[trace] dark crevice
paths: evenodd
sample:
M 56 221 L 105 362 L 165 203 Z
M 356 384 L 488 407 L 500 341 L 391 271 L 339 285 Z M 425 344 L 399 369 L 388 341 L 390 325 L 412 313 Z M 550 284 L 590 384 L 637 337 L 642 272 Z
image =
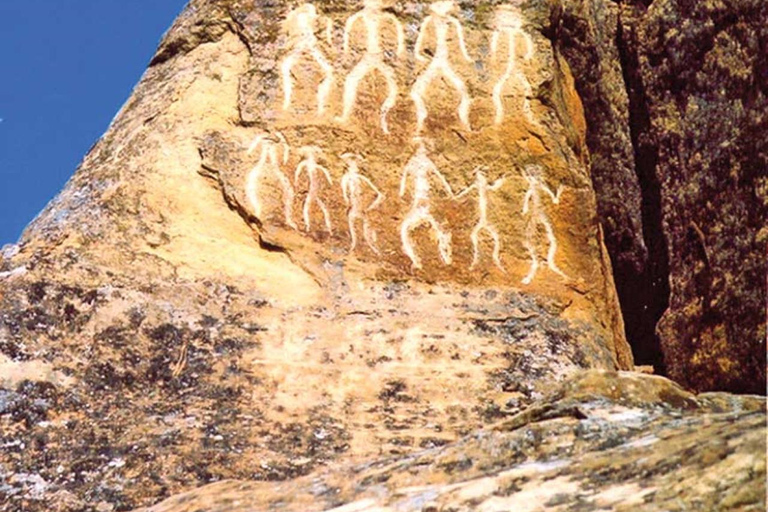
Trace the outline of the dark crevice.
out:
M 656 374 L 667 375 L 660 340 L 656 332 L 656 325 L 668 306 L 670 296 L 668 247 L 662 224 L 661 185 L 657 174 L 658 152 L 653 138 L 648 100 L 640 72 L 635 34 L 625 26 L 620 15 L 617 30 L 617 44 L 623 77 L 629 101 L 629 127 L 634 154 L 635 170 L 640 186 L 642 199 L 641 210 L 644 241 L 648 250 L 647 262 L 641 273 L 628 276 L 617 273 L 615 281 L 621 304 L 628 340 L 632 348 L 636 365 L 652 365 Z

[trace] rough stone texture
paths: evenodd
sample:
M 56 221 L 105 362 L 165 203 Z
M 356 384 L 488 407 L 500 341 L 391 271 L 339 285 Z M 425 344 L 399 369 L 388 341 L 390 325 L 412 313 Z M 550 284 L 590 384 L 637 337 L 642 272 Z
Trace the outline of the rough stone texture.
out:
M 599 0 L 592 2 L 565 2 L 558 27 L 562 51 L 574 71 L 576 85 L 585 104 L 597 202 L 614 268 L 628 336 L 638 363 L 650 364 L 691 389 L 765 393 L 765 303 L 766 247 L 765 220 L 768 215 L 765 178 L 768 161 L 765 138 L 768 80 L 766 60 L 766 3 L 758 1 L 702 1 L 665 0 L 617 3 Z M 626 152 L 628 129 L 634 153 Z M 647 260 L 641 248 L 641 232 L 647 248 Z M 638 185 L 642 201 L 638 210 Z M 632 244 L 626 233 L 635 234 Z
M 326 471 L 277 486 L 229 480 L 183 494 L 140 512 L 243 512 L 255 510 L 369 512 L 454 510 L 461 511 L 553 511 L 605 509 L 623 511 L 741 510 L 758 512 L 765 509 L 765 400 L 758 397 L 730 397 L 719 394 L 692 395 L 661 377 L 595 372 L 582 373 L 527 411 L 451 445 L 427 450 L 396 460 L 388 459 Z
M 467 3 L 454 13 L 464 26 L 473 63 L 461 63 L 455 35 L 450 38 L 451 61 L 472 95 L 469 131 L 456 113 L 459 96 L 445 79 L 435 80 L 423 133 L 425 149 L 456 193 L 473 183 L 475 165 L 485 164 L 490 182 L 505 177 L 503 185 L 488 194 L 488 221 L 499 229 L 502 252 L 495 266 L 490 236 L 479 243 L 481 261 L 472 268 L 471 230 L 480 215 L 475 192 L 460 201 L 433 184 L 432 212 L 453 234 L 453 258 L 441 257 L 435 235 L 422 226 L 413 233 L 424 267 L 418 268 L 401 250 L 399 227 L 412 205 L 413 175 L 402 200 L 398 192 L 402 172 L 418 149 L 415 110 L 407 92 L 424 68 L 411 57 L 419 24 L 429 12 L 419 3 L 401 2 L 390 11 L 404 23 L 407 52 L 395 69 L 401 95 L 389 114 L 390 136 L 382 134 L 378 109 L 388 90 L 382 77 L 362 84 L 359 104 L 347 123 L 339 121 L 343 78 L 361 54 L 359 35 L 353 38 L 350 56 L 338 52 L 345 19 L 360 7 L 356 2 L 317 1 L 320 12 L 333 19 L 333 45 L 318 24 L 318 45 L 338 70 L 324 117 L 315 115 L 316 89 L 323 76 L 307 56 L 297 64 L 293 113 L 282 109 L 280 65 L 301 40 L 289 37 L 297 25 L 286 25 L 287 2 L 192 1 L 170 30 L 133 95 L 61 193 L 28 228 L 18 246 L 4 247 L 0 261 L 0 351 L 18 376 L 40 368 L 39 379 L 4 379 L 0 395 L 0 501 L 6 511 L 128 511 L 221 479 L 285 481 L 319 470 L 386 456 L 400 457 L 461 441 L 513 436 L 514 457 L 490 451 L 489 468 L 524 460 L 528 446 L 556 455 L 574 440 L 574 428 L 596 451 L 590 467 L 578 478 L 595 479 L 562 499 L 606 483 L 607 500 L 616 494 L 610 472 L 596 468 L 615 457 L 611 425 L 618 421 L 638 439 L 670 433 L 682 436 L 700 459 L 684 459 L 673 442 L 656 456 L 691 462 L 686 478 L 698 482 L 706 473 L 722 483 L 730 505 L 761 503 L 741 487 L 764 472 L 764 449 L 755 449 L 759 399 L 722 396 L 701 402 L 664 380 L 608 373 L 585 378 L 599 398 L 543 398 L 582 369 L 632 369 L 591 183 L 584 115 L 569 66 L 557 50 L 557 1 L 529 5 L 521 15 L 534 52 L 526 63 L 523 32 L 515 39 L 530 94 L 517 74 L 505 91 L 506 121 L 494 124 L 493 83 L 504 71 L 505 41 L 497 60 L 489 58 L 494 3 Z M 293 180 L 302 145 L 321 144 L 332 183 L 319 189 L 335 229 L 327 235 L 317 203 L 311 205 L 312 230 L 303 231 L 302 203 L 309 193 L 305 173 L 297 183 L 291 210 L 299 230 L 284 222 L 284 190 L 274 178 L 263 187 L 264 210 L 257 212 L 245 186 L 262 153 L 247 150 L 256 135 L 281 130 L 293 149 L 282 171 Z M 352 254 L 340 184 L 347 150 L 366 156 L 359 167 L 387 197 L 371 217 L 380 256 L 362 238 Z M 547 229 L 526 223 L 523 208 L 530 183 L 520 171 L 533 162 L 545 167 L 539 179 L 563 200 L 555 205 L 541 188 L 541 214 L 548 219 L 559 244 L 554 258 L 567 277 L 547 268 Z M 708 487 L 680 494 L 671 467 L 659 462 L 659 503 L 678 493 L 683 504 L 697 503 Z M 542 266 L 530 284 L 521 283 L 529 264 L 525 233 L 537 242 Z M 486 464 L 463 467 L 458 454 L 469 448 L 453 448 L 455 482 L 473 480 Z M 509 433 L 466 435 L 510 417 L 523 426 Z M 611 389 L 627 389 L 634 405 L 615 405 Z M 701 446 L 731 438 L 714 459 Z M 567 410 L 581 418 L 541 421 Z M 431 35 L 426 36 L 427 58 L 438 55 Z M 634 483 L 649 471 L 638 458 Z M 652 410 L 635 426 L 636 408 Z M 626 415 L 590 422 L 616 409 Z M 301 480 L 271 488 L 305 485 Z

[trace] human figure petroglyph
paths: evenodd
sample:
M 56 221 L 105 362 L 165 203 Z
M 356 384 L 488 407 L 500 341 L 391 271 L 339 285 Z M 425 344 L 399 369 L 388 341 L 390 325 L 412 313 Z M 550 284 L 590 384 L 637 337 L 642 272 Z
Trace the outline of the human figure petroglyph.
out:
M 316 26 L 325 19 L 325 34 L 328 44 L 332 43 L 332 24 L 329 18 L 319 15 L 315 6 L 309 3 L 304 3 L 289 13 L 286 22 L 286 29 L 289 35 L 289 44 L 293 48 L 281 65 L 281 72 L 283 84 L 284 96 L 283 109 L 288 111 L 291 107 L 294 83 L 292 73 L 294 67 L 303 59 L 311 59 L 322 71 L 324 78 L 318 87 L 317 96 L 317 107 L 318 115 L 324 115 L 326 104 L 334 82 L 334 70 L 323 53 L 318 47 L 318 39 L 315 34 Z
M 364 0 L 364 8 L 349 18 L 345 24 L 343 46 L 344 54 L 348 53 L 350 48 L 350 38 L 356 24 L 362 20 L 366 34 L 365 41 L 365 53 L 349 74 L 345 81 L 343 101 L 343 113 L 340 120 L 344 122 L 348 121 L 357 100 L 357 94 L 360 83 L 368 74 L 378 71 L 386 81 L 388 95 L 381 107 L 380 121 L 383 132 L 388 134 L 387 113 L 396 105 L 398 90 L 394 69 L 385 62 L 381 31 L 384 24 L 389 23 L 396 31 L 397 43 L 396 54 L 399 58 L 405 51 L 405 38 L 403 26 L 393 14 L 385 11 L 383 2 L 379 0 Z
M 437 236 L 439 250 L 442 261 L 447 265 L 452 264 L 451 234 L 443 229 L 431 213 L 430 187 L 430 176 L 437 179 L 449 197 L 454 198 L 454 194 L 447 180 L 428 156 L 424 142 L 421 138 L 417 138 L 418 149 L 405 165 L 400 186 L 399 196 L 404 198 L 409 178 L 413 180 L 411 208 L 400 227 L 402 245 L 405 253 L 411 260 L 413 268 L 422 269 L 421 260 L 415 252 L 411 238 L 411 232 L 423 225 L 427 225 Z
M 326 206 L 318 194 L 320 186 L 319 182 L 322 177 L 326 179 L 329 185 L 333 184 L 329 171 L 318 163 L 318 156 L 323 153 L 321 148 L 314 146 L 305 146 L 299 149 L 299 153 L 303 158 L 296 168 L 294 180 L 297 187 L 302 173 L 306 172 L 308 183 L 308 191 L 303 206 L 303 218 L 306 232 L 311 229 L 311 207 L 313 203 L 319 207 L 323 215 L 327 232 L 332 235 L 332 227 L 329 213 Z
M 473 258 L 469 269 L 473 269 L 479 261 L 479 239 L 480 233 L 484 231 L 492 238 L 494 245 L 492 256 L 494 263 L 500 270 L 505 271 L 500 260 L 500 237 L 498 232 L 494 225 L 489 222 L 488 217 L 488 191 L 496 191 L 502 186 L 505 181 L 504 177 L 498 179 L 492 183 L 489 183 L 486 174 L 487 166 L 478 166 L 475 170 L 475 182 L 457 195 L 457 199 L 461 199 L 474 189 L 477 191 L 478 199 L 478 210 L 479 218 L 477 223 L 473 229 L 470 236 L 473 246 Z
M 246 195 L 253 209 L 254 214 L 258 219 L 262 220 L 262 203 L 260 197 L 262 179 L 270 176 L 279 183 L 283 193 L 285 223 L 296 230 L 296 225 L 292 218 L 292 210 L 295 193 L 290 181 L 282 171 L 280 166 L 287 164 L 290 154 L 290 147 L 281 132 L 275 134 L 265 133 L 256 136 L 247 151 L 249 155 L 260 148 L 260 153 L 257 163 L 248 174 L 246 182 Z
M 524 48 L 522 59 L 528 62 L 533 57 L 534 47 L 532 39 L 522 28 L 522 14 L 519 8 L 513 5 L 503 5 L 496 10 L 495 27 L 491 43 L 491 53 L 493 57 L 497 57 L 501 38 L 505 39 L 508 47 L 508 58 L 505 70 L 493 90 L 493 99 L 496 111 L 495 123 L 500 124 L 504 117 L 504 108 L 502 96 L 505 85 L 514 77 L 522 89 L 523 107 L 523 113 L 529 121 L 533 122 L 530 100 L 533 93 L 530 83 L 525 74 L 518 65 L 518 42 L 522 41 Z
M 355 226 L 358 220 L 362 221 L 364 239 L 369 248 L 377 255 L 381 254 L 376 245 L 376 232 L 371 228 L 368 213 L 380 206 L 385 197 L 371 181 L 360 173 L 359 166 L 360 156 L 352 153 L 346 153 L 340 156 L 347 164 L 347 170 L 341 180 L 341 187 L 345 203 L 348 207 L 348 225 L 351 242 L 350 253 L 355 250 L 357 243 L 357 232 Z M 366 208 L 364 204 L 364 193 L 365 185 L 376 194 L 376 198 Z
M 449 14 L 457 7 L 454 0 L 439 0 L 430 5 L 431 14 L 427 16 L 421 25 L 415 48 L 415 56 L 417 61 L 424 62 L 428 60 L 422 53 L 427 32 L 430 25 L 434 26 L 435 38 L 435 47 L 432 59 L 426 69 L 417 79 L 411 91 L 411 97 L 416 107 L 417 115 L 417 133 L 420 133 L 428 114 L 425 101 L 425 97 L 432 82 L 442 75 L 455 87 L 461 96 L 460 104 L 458 108 L 459 119 L 466 128 L 470 131 L 469 113 L 471 101 L 467 88 L 463 80 L 453 69 L 449 60 L 450 52 L 448 44 L 448 39 L 451 28 L 455 29 L 461 54 L 467 62 L 472 62 L 465 45 L 463 28 L 458 19 Z
M 542 168 L 537 165 L 528 165 L 523 172 L 523 175 L 530 185 L 524 199 L 522 213 L 525 215 L 530 213 L 526 223 L 526 229 L 524 245 L 531 256 L 531 266 L 528 273 L 522 281 L 525 284 L 529 284 L 534 277 L 539 266 L 536 243 L 536 237 L 539 225 L 544 227 L 549 245 L 547 256 L 547 264 L 550 270 L 567 279 L 567 275 L 557 267 L 554 259 L 557 248 L 557 242 L 550 222 L 542 206 L 540 191 L 547 193 L 554 204 L 559 204 L 563 189 L 562 185 L 558 187 L 556 194 L 542 181 Z

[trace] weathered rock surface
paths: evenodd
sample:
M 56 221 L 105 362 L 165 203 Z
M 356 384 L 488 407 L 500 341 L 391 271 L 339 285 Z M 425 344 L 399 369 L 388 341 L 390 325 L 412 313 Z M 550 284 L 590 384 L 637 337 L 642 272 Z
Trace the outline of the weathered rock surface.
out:
M 259 510 L 361 512 L 454 510 L 461 511 L 615 510 L 620 511 L 730 510 L 757 511 L 765 510 L 765 400 L 760 397 L 737 397 L 720 394 L 692 395 L 661 377 L 591 371 L 579 375 L 549 397 L 520 414 L 449 446 L 422 451 L 405 457 L 334 469 L 278 485 L 232 481 L 220 482 L 170 499 L 141 512 L 241 512 Z
M 19 377 L 39 368 L 36 378 L 2 378 L 0 410 L 0 503 L 9 511 L 127 511 L 220 479 L 286 481 L 324 468 L 410 454 L 463 441 L 444 452 L 459 454 L 469 440 L 481 454 L 483 441 L 527 431 L 465 436 L 511 416 L 537 430 L 536 453 L 574 459 L 564 446 L 545 440 L 593 425 L 590 420 L 625 406 L 628 417 L 612 417 L 589 439 L 595 467 L 614 454 L 610 425 L 620 420 L 636 439 L 676 432 L 698 450 L 706 439 L 734 434 L 733 449 L 753 457 L 719 467 L 707 456 L 689 468 L 692 479 L 735 467 L 725 486 L 735 505 L 759 503 L 740 490 L 764 469 L 764 450 L 754 450 L 757 426 L 759 399 L 724 397 L 701 402 L 661 379 L 589 373 L 584 389 L 629 389 L 633 405 L 574 397 L 542 399 L 582 370 L 630 370 L 632 366 L 591 181 L 584 115 L 569 66 L 558 51 L 558 2 L 514 5 L 400 2 L 381 11 L 375 1 L 357 18 L 361 5 L 326 1 L 306 3 L 194 0 L 170 30 L 134 94 L 62 192 L 30 226 L 18 245 L 4 248 L 0 262 L 0 351 Z M 672 419 L 650 412 L 635 430 L 632 411 L 645 399 L 657 413 L 672 399 Z M 578 410 L 582 399 L 592 413 L 574 412 L 579 418 L 540 422 L 552 411 Z M 473 480 L 485 466 L 457 464 L 454 482 Z M 660 503 L 676 489 L 666 465 L 658 480 Z M 529 457 L 522 444 L 514 456 L 490 454 L 492 468 Z M 369 499 L 348 489 L 343 500 Z
M 614 268 L 628 335 L 638 362 L 653 365 L 691 389 L 765 393 L 765 312 L 766 238 L 764 225 L 768 213 L 765 180 L 768 156 L 764 135 L 768 108 L 768 66 L 766 58 L 768 4 L 761 1 L 702 1 L 664 0 L 615 3 L 601 0 L 590 2 L 564 2 L 558 37 L 560 48 L 574 71 L 576 86 L 585 104 L 593 176 L 599 210 Z

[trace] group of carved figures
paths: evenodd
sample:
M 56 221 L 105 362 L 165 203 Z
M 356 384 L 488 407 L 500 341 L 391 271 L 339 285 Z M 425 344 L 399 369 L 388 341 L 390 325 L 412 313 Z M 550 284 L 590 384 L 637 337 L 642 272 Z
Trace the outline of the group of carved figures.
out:
M 474 182 L 457 195 L 429 155 L 423 139 L 416 137 L 417 149 L 404 166 L 399 191 L 402 199 L 410 189 L 411 205 L 399 227 L 402 249 L 414 268 L 422 269 L 422 262 L 415 249 L 412 234 L 418 228 L 425 226 L 436 236 L 440 257 L 446 265 L 452 264 L 452 234 L 435 218 L 431 199 L 433 182 L 437 181 L 449 199 L 461 201 L 473 191 L 477 194 L 478 220 L 470 235 L 473 248 L 472 269 L 478 264 L 480 257 L 480 234 L 486 233 L 493 242 L 492 258 L 495 265 L 504 272 L 500 256 L 501 245 L 499 232 L 488 216 L 488 194 L 499 190 L 507 178 L 503 177 L 491 182 L 487 179 L 485 166 L 476 166 Z M 289 161 L 290 147 L 284 136 L 278 132 L 274 134 L 265 133 L 257 136 L 248 149 L 249 154 L 259 150 L 257 162 L 246 178 L 246 195 L 256 217 L 262 219 L 262 194 L 265 181 L 275 183 L 281 188 L 285 223 L 292 228 L 299 229 L 293 219 L 295 188 L 305 174 L 308 185 L 308 190 L 302 208 L 305 231 L 311 230 L 311 210 L 314 205 L 322 212 L 325 229 L 329 235 L 334 233 L 330 214 L 320 195 L 323 180 L 331 187 L 334 182 L 328 169 L 318 163 L 323 150 L 316 146 L 305 146 L 297 150 L 302 159 L 295 169 L 293 183 L 282 169 Z M 347 219 L 351 252 L 356 249 L 358 242 L 358 226 L 362 223 L 362 234 L 366 244 L 375 254 L 380 255 L 376 234 L 368 214 L 384 203 L 385 196 L 370 179 L 360 172 L 361 155 L 346 153 L 340 156 L 347 166 L 340 183 L 343 200 L 347 207 Z M 549 196 L 554 204 L 559 204 L 563 189 L 561 185 L 555 193 L 543 182 L 541 166 L 529 164 L 522 172 L 529 185 L 523 201 L 522 213 L 527 216 L 524 245 L 531 258 L 530 270 L 522 282 L 529 284 L 538 270 L 539 262 L 536 239 L 540 227 L 544 229 L 548 243 L 546 262 L 550 269 L 563 277 L 567 277 L 555 263 L 557 243 L 550 221 L 543 207 L 543 194 Z M 366 195 L 376 197 L 366 204 Z
M 471 99 L 465 82 L 450 63 L 450 36 L 454 31 L 461 57 L 468 62 L 473 62 L 467 50 L 464 38 L 464 30 L 460 22 L 452 13 L 457 7 L 455 0 L 439 0 L 430 4 L 430 13 L 421 24 L 414 49 L 415 59 L 421 63 L 428 63 L 412 85 L 410 96 L 416 108 L 417 120 L 416 134 L 421 133 L 428 114 L 425 97 L 432 83 L 442 77 L 456 89 L 461 97 L 458 109 L 458 117 L 467 130 L 471 130 L 469 118 Z M 393 27 L 396 35 L 395 56 L 400 59 L 405 52 L 405 39 L 403 27 L 395 15 L 387 11 L 382 0 L 363 0 L 364 8 L 346 20 L 343 36 L 343 52 L 348 53 L 350 49 L 350 38 L 361 22 L 366 34 L 363 55 L 344 80 L 343 111 L 339 120 L 346 123 L 353 112 L 357 99 L 359 85 L 366 76 L 377 71 L 385 80 L 388 92 L 380 110 L 380 123 L 384 133 L 389 133 L 387 114 L 397 103 L 398 89 L 395 70 L 386 62 L 382 29 L 388 24 Z M 334 69 L 318 44 L 317 29 L 324 27 L 325 38 L 332 44 L 332 23 L 330 19 L 320 15 L 314 5 L 306 2 L 290 12 L 286 21 L 290 50 L 280 65 L 284 96 L 283 107 L 285 111 L 291 108 L 294 86 L 294 67 L 306 59 L 320 68 L 323 77 L 317 92 L 317 110 L 319 115 L 324 115 L 334 82 Z M 519 8 L 513 5 L 501 5 L 496 11 L 490 52 L 496 58 L 501 41 L 506 41 L 508 48 L 506 67 L 493 89 L 493 100 L 495 107 L 495 123 L 500 124 L 504 117 L 503 92 L 513 77 L 520 88 L 524 115 L 533 123 L 530 102 L 532 89 L 526 76 L 519 66 L 517 44 L 520 40 L 524 43 L 523 60 L 531 60 L 534 48 L 531 38 L 522 28 L 522 17 Z M 434 34 L 434 46 L 427 57 L 424 53 L 430 28 Z

